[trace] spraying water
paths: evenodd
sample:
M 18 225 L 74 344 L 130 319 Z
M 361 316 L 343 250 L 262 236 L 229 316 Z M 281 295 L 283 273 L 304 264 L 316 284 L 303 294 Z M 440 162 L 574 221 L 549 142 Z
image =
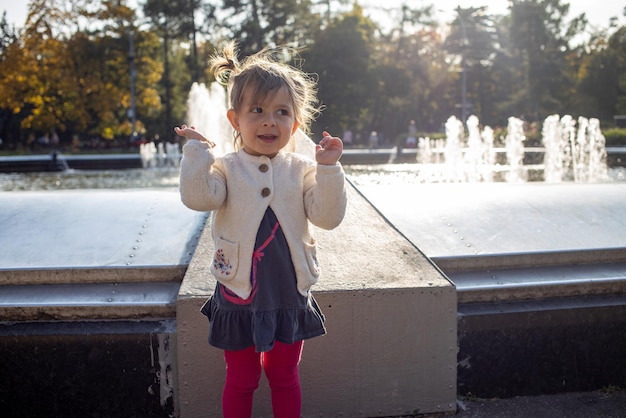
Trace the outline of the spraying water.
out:
M 445 126 L 446 136 L 444 151 L 444 163 L 446 167 L 445 171 L 447 175 L 448 180 L 452 182 L 461 182 L 465 181 L 465 173 L 463 157 L 464 139 L 465 135 L 464 130 L 463 123 L 454 116 L 451 116 L 446 122 Z
M 542 134 L 544 157 L 544 165 L 524 166 L 524 158 L 527 150 L 524 145 L 526 138 L 524 131 L 524 123 L 520 118 L 509 117 L 503 148 L 494 148 L 494 131 L 487 125 L 481 131 L 478 118 L 472 114 L 467 121 L 467 136 L 462 122 L 452 115 L 445 123 L 446 139 L 433 140 L 419 137 L 416 161 L 421 167 L 420 178 L 427 182 L 494 182 L 496 173 L 504 173 L 504 181 L 516 183 L 529 181 L 529 171 L 542 171 L 544 182 L 574 181 L 579 182 L 599 182 L 606 181 L 610 178 L 606 161 L 607 156 L 604 137 L 601 132 L 599 120 L 580 117 L 577 124 L 572 116 L 566 115 L 561 118 L 557 115 L 548 116 L 543 123 Z M 497 154 L 503 155 L 497 159 Z
M 599 182 L 608 180 L 608 170 L 606 162 L 606 155 L 605 139 L 601 132 L 599 120 L 594 118 L 589 119 L 582 117 L 578 117 L 578 128 L 576 128 L 576 122 L 569 114 L 559 118 L 559 115 L 551 115 L 545 120 L 542 132 L 542 140 L 545 148 L 544 161 L 544 177 L 546 182 L 560 182 L 564 181 L 587 182 Z
M 204 83 L 193 83 L 189 93 L 187 104 L 187 118 L 189 126 L 193 126 L 216 144 L 214 152 L 219 155 L 223 155 L 234 150 L 232 128 L 226 116 L 227 108 L 226 92 L 223 86 L 217 83 L 212 83 L 208 89 Z
M 523 129 L 523 121 L 514 117 L 510 117 L 508 123 L 505 149 L 509 168 L 507 175 L 507 182 L 525 182 L 527 179 L 527 173 L 523 166 L 524 150 L 524 146 L 523 142 L 526 138 Z

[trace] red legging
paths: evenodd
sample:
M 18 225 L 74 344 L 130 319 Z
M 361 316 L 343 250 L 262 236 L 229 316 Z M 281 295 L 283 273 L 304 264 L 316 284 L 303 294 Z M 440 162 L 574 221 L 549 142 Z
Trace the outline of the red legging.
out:
M 298 370 L 298 365 L 301 357 L 303 341 L 298 341 L 292 344 L 287 344 L 276 341 L 272 350 L 264 353 L 255 352 L 254 346 L 242 350 L 232 351 L 226 350 L 224 355 L 226 363 L 226 378 L 222 401 L 222 405 L 224 418 L 250 418 L 252 411 L 253 395 L 258 386 L 262 368 L 264 369 L 270 386 L 273 411 L 275 418 L 299 418 L 301 410 L 301 391 Z

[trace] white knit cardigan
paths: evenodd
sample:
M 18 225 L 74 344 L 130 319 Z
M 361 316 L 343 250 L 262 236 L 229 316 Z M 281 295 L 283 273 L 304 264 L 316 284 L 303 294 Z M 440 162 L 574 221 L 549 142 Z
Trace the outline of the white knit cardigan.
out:
M 305 297 L 311 286 L 318 281 L 320 270 L 316 255 L 316 244 L 309 227 L 309 222 L 323 229 L 332 229 L 338 226 L 344 218 L 347 202 L 344 171 L 341 165 L 319 165 L 309 159 L 298 154 L 282 151 L 272 158 L 251 155 L 242 150 L 217 158 L 205 142 L 190 139 L 183 148 L 183 158 L 181 163 L 180 186 L 181 199 L 187 207 L 200 211 L 212 211 L 212 236 L 215 243 L 215 250 L 211 270 L 218 281 L 245 300 L 251 294 L 250 275 L 257 231 L 268 206 L 272 208 L 279 221 L 289 247 L 297 278 L 297 288 Z

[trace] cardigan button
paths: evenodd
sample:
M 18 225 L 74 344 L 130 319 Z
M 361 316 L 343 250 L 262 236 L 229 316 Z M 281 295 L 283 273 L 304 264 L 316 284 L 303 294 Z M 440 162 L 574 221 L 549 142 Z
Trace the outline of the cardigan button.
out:
M 263 197 L 267 197 L 269 196 L 271 192 L 269 188 L 266 187 L 262 189 L 261 194 Z
M 264 173 L 268 171 L 269 168 L 267 164 L 261 164 L 259 167 L 260 172 Z

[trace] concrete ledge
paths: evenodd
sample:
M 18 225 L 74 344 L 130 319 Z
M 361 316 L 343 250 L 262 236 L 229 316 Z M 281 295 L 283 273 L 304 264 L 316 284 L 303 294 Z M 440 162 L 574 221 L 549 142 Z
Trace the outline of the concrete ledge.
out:
M 168 265 L 164 266 L 111 267 L 79 268 L 70 267 L 64 268 L 33 268 L 11 269 L 0 269 L 0 286 L 19 284 L 24 285 L 57 284 L 66 284 L 73 283 L 77 284 L 94 283 L 129 283 L 182 281 L 187 267 L 186 265 Z
M 173 318 L 175 314 L 175 303 L 179 286 L 179 282 L 144 283 L 101 283 L 26 285 L 3 286 L 0 295 L 0 317 L 4 321 L 81 320 L 98 320 L 156 318 Z
M 529 252 L 519 252 L 450 256 L 440 256 L 432 257 L 432 261 L 446 273 L 465 271 L 473 271 L 489 269 L 518 269 L 572 265 L 626 262 L 626 247 L 619 248 L 589 248 L 578 250 L 560 250 Z
M 448 276 L 457 285 L 458 303 L 467 303 L 524 300 L 534 301 L 543 299 L 584 296 L 626 294 L 626 263 L 622 262 L 614 263 L 561 265 L 557 266 L 511 269 L 490 269 L 474 271 L 448 272 Z
M 314 291 L 315 296 L 326 316 L 328 335 L 306 341 L 300 370 L 303 390 L 303 417 L 340 416 L 388 416 L 418 413 L 454 412 L 456 408 L 456 356 L 457 352 L 456 327 L 456 288 L 429 260 L 398 232 L 353 188 L 349 185 L 349 205 L 346 218 L 341 226 L 333 231 L 316 231 L 323 274 Z M 207 344 L 208 322 L 199 310 L 214 289 L 215 283 L 209 272 L 213 249 L 208 226 L 201 237 L 180 289 L 177 302 L 177 337 L 178 409 L 181 417 L 219 416 L 221 412 L 221 397 L 224 375 L 223 353 Z M 269 390 L 264 378 L 255 398 L 254 417 L 271 416 Z

